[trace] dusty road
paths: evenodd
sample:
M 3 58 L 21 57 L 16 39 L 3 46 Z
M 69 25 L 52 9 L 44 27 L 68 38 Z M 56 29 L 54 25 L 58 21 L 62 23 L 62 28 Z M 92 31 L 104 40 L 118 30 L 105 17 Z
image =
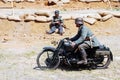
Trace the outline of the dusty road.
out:
M 66 26 L 69 28 L 63 36 L 56 34 L 49 35 L 45 34 L 45 31 L 50 29 L 48 27 L 49 23 L 44 23 L 26 22 L 28 23 L 22 22 L 17 22 L 17 23 L 12 21 L 10 22 L 6 20 L 1 20 L 0 23 L 0 80 L 97 80 L 120 80 L 120 75 L 119 77 L 120 71 L 120 42 L 119 44 L 120 38 L 120 23 L 119 25 L 120 19 L 118 18 L 113 18 L 105 22 L 98 22 L 94 24 L 96 25 L 90 25 L 85 23 L 95 34 L 101 42 L 103 44 L 105 44 L 110 47 L 112 51 L 114 56 L 114 60 L 110 65 L 108 69 L 100 69 L 94 70 L 88 71 L 90 70 L 74 71 L 69 71 L 58 69 L 53 71 L 50 70 L 46 71 L 36 70 L 32 69 L 36 66 L 36 58 L 38 54 L 42 49 L 45 46 L 53 46 L 51 43 L 51 41 L 55 40 L 56 41 L 65 37 L 70 37 L 74 35 L 76 33 L 77 29 L 73 23 L 75 22 L 72 20 L 65 21 Z
M 22 42 L 18 42 L 17 41 L 18 45 L 17 46 L 13 46 L 16 44 L 12 43 L 7 44 L 8 45 L 14 45 L 11 47 L 5 48 L 0 50 L 0 77 L 1 75 L 0 79 L 3 80 L 62 80 L 74 80 L 72 79 L 79 80 L 113 80 L 119 80 L 120 78 L 119 73 L 120 75 L 120 65 L 119 60 L 120 62 L 120 56 L 119 51 L 120 53 L 120 48 L 117 46 L 120 46 L 120 43 L 119 43 L 115 42 L 118 41 L 120 40 L 120 36 L 116 37 L 111 36 L 101 36 L 103 37 L 99 37 L 101 41 L 107 44 L 111 47 L 114 56 L 114 60 L 110 65 L 108 69 L 100 69 L 94 70 L 88 71 L 90 70 L 74 71 L 68 71 L 59 69 L 52 71 L 50 70 L 46 71 L 36 70 L 32 69 L 36 66 L 36 57 L 38 53 L 42 48 L 43 46 L 48 45 L 49 42 L 36 42 L 35 44 L 28 46 L 30 47 L 25 47 L 26 45 L 19 44 L 20 43 Z M 110 43 L 114 41 L 115 41 L 114 43 Z M 101 40 L 101 38 L 103 39 L 105 40 Z M 4 43 L 2 44 L 6 44 L 7 43 Z M 110 38 L 112 37 L 112 39 Z

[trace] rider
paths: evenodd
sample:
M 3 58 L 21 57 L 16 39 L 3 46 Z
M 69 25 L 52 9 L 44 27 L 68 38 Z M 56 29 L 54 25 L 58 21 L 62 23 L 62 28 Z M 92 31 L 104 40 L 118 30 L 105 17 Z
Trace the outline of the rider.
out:
M 61 36 L 63 34 L 64 30 L 63 20 L 62 20 L 60 15 L 59 17 L 59 10 L 55 10 L 54 14 L 55 12 L 55 16 L 53 16 L 53 19 L 50 25 L 50 31 L 46 33 L 50 34 L 54 33 L 58 27 L 58 32 Z
M 74 37 L 70 39 L 72 41 L 71 46 L 74 48 L 77 44 L 78 46 L 78 48 L 80 52 L 82 55 L 83 60 L 77 62 L 77 64 L 87 64 L 87 55 L 85 49 L 90 49 L 88 48 L 96 47 L 100 46 L 100 44 L 96 37 L 94 35 L 88 27 L 84 26 L 84 23 L 82 18 L 76 18 L 75 21 L 76 27 L 78 28 L 78 32 L 77 33 Z

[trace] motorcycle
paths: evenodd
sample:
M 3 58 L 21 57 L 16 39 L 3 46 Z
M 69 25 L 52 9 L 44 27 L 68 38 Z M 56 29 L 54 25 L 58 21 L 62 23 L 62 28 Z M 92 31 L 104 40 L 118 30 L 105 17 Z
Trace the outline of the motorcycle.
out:
M 87 64 L 77 64 L 78 61 L 82 60 L 81 55 L 80 55 L 78 47 L 72 48 L 71 43 L 71 41 L 67 38 L 65 38 L 61 40 L 60 41 L 57 47 L 56 48 L 52 47 L 44 47 L 41 53 L 38 54 L 36 61 L 39 68 L 43 70 L 46 69 L 56 69 L 60 66 L 58 65 L 65 65 L 63 64 L 70 66 L 74 66 L 83 65 L 88 66 L 95 69 L 104 69 L 108 67 L 111 61 L 113 61 L 113 56 L 111 50 L 107 47 L 103 45 L 98 47 L 93 47 L 89 49 L 86 49 L 87 57 L 87 62 L 88 60 Z

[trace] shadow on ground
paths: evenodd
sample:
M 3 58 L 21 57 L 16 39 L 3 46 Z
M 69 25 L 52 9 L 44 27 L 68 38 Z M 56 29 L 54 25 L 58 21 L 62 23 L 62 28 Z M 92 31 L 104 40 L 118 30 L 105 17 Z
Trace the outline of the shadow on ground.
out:
M 63 71 L 76 71 L 89 70 L 96 70 L 97 68 L 92 66 L 84 65 L 76 65 L 72 66 L 64 65 L 58 65 L 60 66 L 56 69 L 59 69 Z M 32 69 L 39 70 L 43 70 L 41 69 L 40 68 L 36 66 L 37 67 L 35 67 Z M 42 69 L 45 70 L 51 70 L 49 69 Z M 105 69 L 107 69 L 106 67 Z

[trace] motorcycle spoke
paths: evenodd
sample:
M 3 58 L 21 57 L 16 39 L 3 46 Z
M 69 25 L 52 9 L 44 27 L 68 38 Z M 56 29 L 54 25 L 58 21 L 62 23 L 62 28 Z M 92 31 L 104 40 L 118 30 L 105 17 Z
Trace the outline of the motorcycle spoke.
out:
M 48 68 L 53 69 L 58 67 L 56 66 L 58 66 L 60 61 L 58 55 L 53 52 L 55 51 L 43 51 L 41 56 L 40 57 L 38 61 L 40 62 L 38 64 L 41 69 L 50 69 Z
M 47 55 L 49 59 L 49 55 L 47 50 Z

